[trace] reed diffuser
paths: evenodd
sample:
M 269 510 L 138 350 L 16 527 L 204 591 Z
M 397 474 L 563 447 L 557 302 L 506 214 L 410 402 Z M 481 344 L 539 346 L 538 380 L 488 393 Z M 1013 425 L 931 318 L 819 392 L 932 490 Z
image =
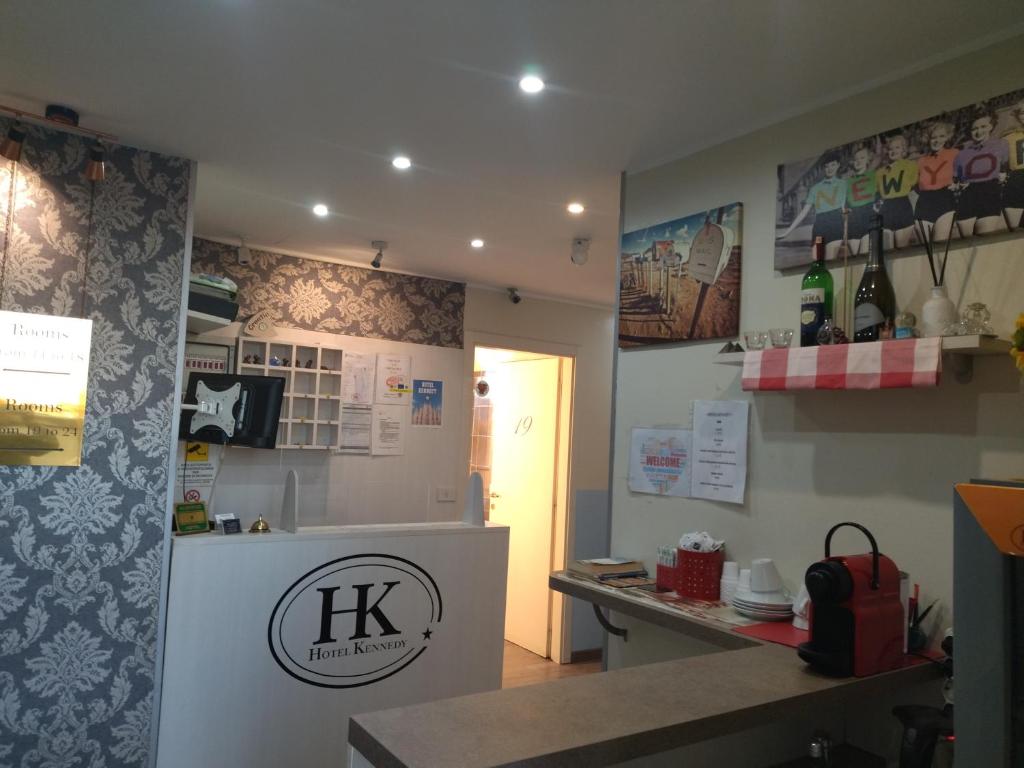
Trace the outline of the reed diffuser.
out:
M 956 307 L 948 296 L 945 285 L 945 275 L 949 250 L 957 220 L 959 204 L 954 206 L 953 216 L 946 239 L 944 251 L 940 264 L 936 259 L 934 237 L 935 226 L 927 227 L 921 219 L 915 219 L 917 233 L 925 249 L 933 282 L 930 296 L 925 302 L 922 309 L 922 334 L 929 337 L 942 336 L 946 328 L 957 320 Z

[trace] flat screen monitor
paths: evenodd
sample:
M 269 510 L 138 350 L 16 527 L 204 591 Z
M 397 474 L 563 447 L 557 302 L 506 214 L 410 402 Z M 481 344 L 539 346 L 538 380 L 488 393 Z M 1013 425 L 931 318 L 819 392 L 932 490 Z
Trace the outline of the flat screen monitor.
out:
M 190 372 L 179 427 L 179 439 L 271 449 L 275 447 L 285 382 L 284 378 L 276 377 Z

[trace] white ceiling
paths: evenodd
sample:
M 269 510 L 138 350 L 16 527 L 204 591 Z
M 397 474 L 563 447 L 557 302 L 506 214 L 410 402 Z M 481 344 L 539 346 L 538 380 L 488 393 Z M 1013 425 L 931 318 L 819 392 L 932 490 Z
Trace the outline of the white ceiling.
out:
M 249 244 L 367 264 L 371 239 L 389 240 L 384 267 L 492 286 L 518 286 L 523 292 L 601 304 L 613 303 L 620 170 L 639 170 L 730 138 L 986 42 L 1020 33 L 1020 0 L 395 0 L 161 0 L 8 0 L 0 5 L 0 100 L 27 108 L 58 101 L 80 110 L 83 125 L 115 133 L 125 142 L 199 160 L 196 232 L 219 240 L 244 236 Z M 527 97 L 515 86 L 521 72 L 535 66 L 550 85 L 539 97 Z M 569 263 L 570 240 L 577 235 L 593 238 L 589 263 L 580 268 Z M 400 150 L 416 163 L 406 174 L 392 170 L 389 158 Z M 323 221 L 310 214 L 313 201 L 325 201 L 334 213 Z M 564 212 L 569 200 L 583 200 L 588 211 L 577 219 Z M 475 235 L 488 241 L 482 252 L 467 246 Z

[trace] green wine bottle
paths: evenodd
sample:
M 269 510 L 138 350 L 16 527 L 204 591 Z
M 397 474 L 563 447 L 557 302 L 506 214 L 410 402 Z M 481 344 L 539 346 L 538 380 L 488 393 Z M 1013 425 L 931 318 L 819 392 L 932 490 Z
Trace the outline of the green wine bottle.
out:
M 818 332 L 826 318 L 831 318 L 833 310 L 833 279 L 824 262 L 824 244 L 822 236 L 816 236 L 814 244 L 814 262 L 803 278 L 801 286 L 800 339 L 800 346 L 814 346 L 818 344 L 817 338 Z

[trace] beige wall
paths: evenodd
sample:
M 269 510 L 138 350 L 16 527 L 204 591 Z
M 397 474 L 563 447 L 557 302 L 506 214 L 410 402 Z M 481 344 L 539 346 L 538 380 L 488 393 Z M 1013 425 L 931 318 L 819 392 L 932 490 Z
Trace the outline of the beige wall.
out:
M 467 287 L 465 314 L 466 355 L 472 355 L 473 339 L 482 340 L 489 345 L 501 346 L 502 337 L 511 343 L 524 340 L 537 345 L 540 352 L 562 346 L 576 358 L 575 414 L 574 427 L 573 489 L 606 489 L 608 473 L 613 337 L 613 314 L 611 308 L 594 307 L 525 297 L 521 303 L 513 304 L 504 292 Z
M 619 353 L 618 358 L 613 483 L 612 552 L 643 558 L 652 566 L 657 545 L 674 542 L 685 531 L 706 529 L 727 540 L 730 559 L 775 557 L 790 588 L 798 587 L 807 564 L 821 557 L 827 527 L 842 520 L 860 521 L 874 532 L 882 549 L 921 584 L 924 601 L 939 598 L 938 629 L 951 623 L 952 582 L 952 484 L 972 478 L 1024 475 L 1024 398 L 1020 378 L 1008 356 L 980 360 L 972 384 L 960 385 L 949 375 L 938 389 L 920 391 L 771 393 L 753 395 L 741 391 L 739 368 L 711 364 L 722 341 Z M 1017 39 L 690 157 L 628 178 L 625 205 L 625 232 L 737 200 L 744 203 L 742 328 L 797 327 L 800 274 L 778 275 L 772 268 L 777 164 L 1024 85 L 1023 39 Z M 740 506 L 630 494 L 626 480 L 629 433 L 631 426 L 689 422 L 689 403 L 695 399 L 743 399 L 751 402 L 747 503 Z M 993 326 L 1005 337 L 1024 306 L 1024 238 L 980 241 L 953 250 L 947 276 L 954 302 L 984 301 L 993 309 Z M 929 282 L 923 255 L 894 258 L 889 264 L 898 302 L 919 315 Z M 646 643 L 613 641 L 613 663 L 641 663 L 666 650 L 672 638 Z M 865 552 L 866 543 L 851 533 L 836 537 L 837 551 Z

